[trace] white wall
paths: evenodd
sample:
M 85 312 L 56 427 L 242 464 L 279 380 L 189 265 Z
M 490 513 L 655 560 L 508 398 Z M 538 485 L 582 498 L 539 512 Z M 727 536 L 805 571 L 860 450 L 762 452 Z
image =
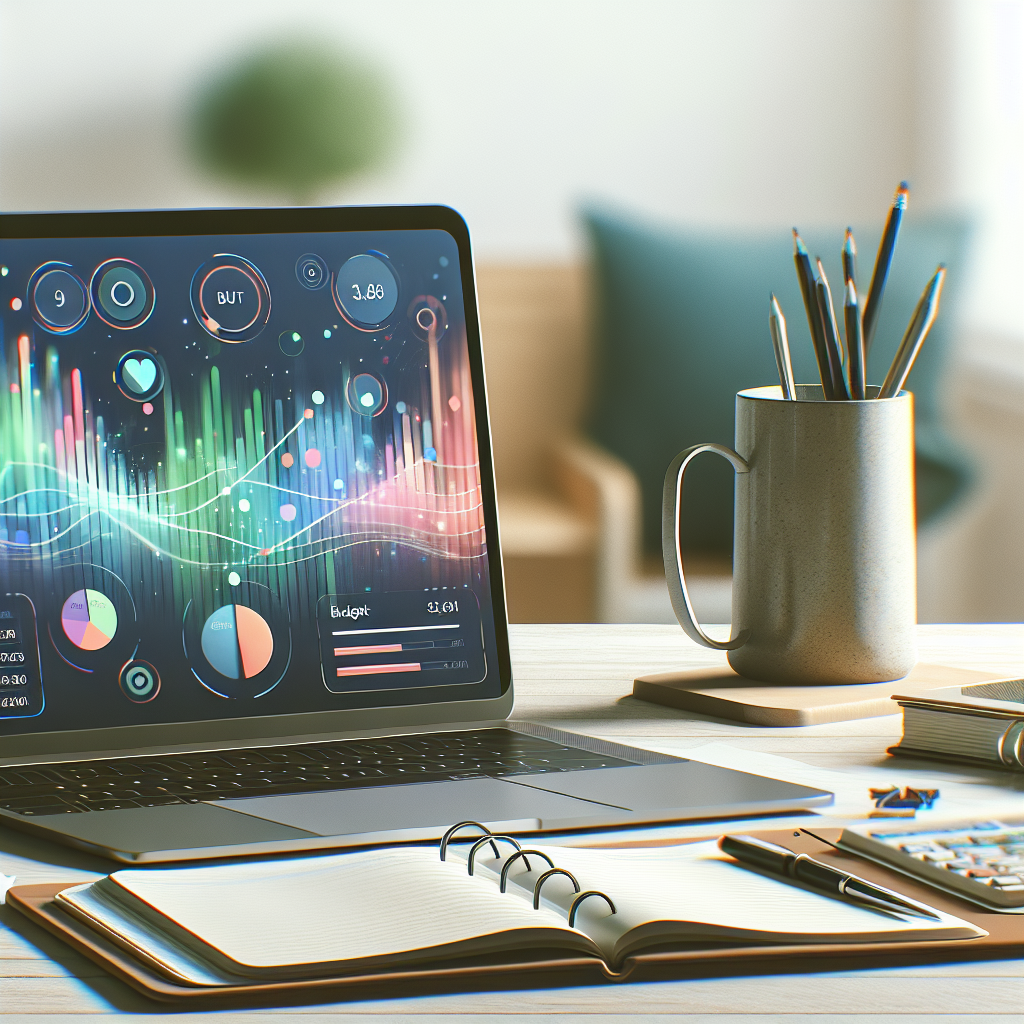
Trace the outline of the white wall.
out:
M 483 258 L 566 259 L 579 251 L 572 210 L 581 199 L 594 195 L 677 220 L 743 224 L 881 217 L 895 184 L 912 169 L 913 138 L 897 99 L 912 86 L 910 0 L 775 0 L 613 0 L 524 0 L 496 4 L 467 0 L 303 0 L 302 5 L 260 0 L 91 0 L 5 0 L 0 7 L 0 204 L 3 208 L 219 204 L 245 198 L 191 175 L 178 150 L 172 120 L 192 86 L 250 42 L 293 27 L 333 36 L 378 57 L 395 78 L 408 110 L 408 136 L 398 164 L 387 174 L 324 198 L 351 201 L 447 201 L 467 215 Z

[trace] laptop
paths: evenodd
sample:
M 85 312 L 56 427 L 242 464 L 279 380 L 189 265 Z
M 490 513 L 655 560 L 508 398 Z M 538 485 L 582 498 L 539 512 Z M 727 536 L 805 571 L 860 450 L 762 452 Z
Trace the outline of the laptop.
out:
M 473 267 L 467 227 L 448 207 L 13 214 L 0 218 L 0 823 L 125 862 L 158 862 L 432 839 L 465 818 L 502 831 L 533 832 L 799 810 L 831 801 L 825 792 L 511 720 L 513 689 Z

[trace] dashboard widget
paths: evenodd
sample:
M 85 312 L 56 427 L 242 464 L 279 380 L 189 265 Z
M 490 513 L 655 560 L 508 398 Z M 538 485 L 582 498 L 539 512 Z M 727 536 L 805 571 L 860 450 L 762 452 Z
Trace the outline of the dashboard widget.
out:
M 327 689 L 337 693 L 453 683 L 476 683 L 484 677 L 486 669 L 479 604 L 474 593 L 468 587 L 422 591 L 321 596 L 317 606 L 323 676 Z
M 292 330 L 282 331 L 279 336 L 278 343 L 280 349 L 283 354 L 292 358 L 298 357 L 304 351 L 305 345 L 303 337 L 298 331 Z
M 98 316 L 109 326 L 124 330 L 136 328 L 145 322 L 152 313 L 155 305 L 155 292 L 153 284 L 145 270 L 134 262 L 123 259 L 113 259 L 100 264 L 93 273 L 90 284 L 92 302 Z
M 335 280 L 334 295 L 339 311 L 349 324 L 359 330 L 366 331 L 376 330 L 385 324 L 397 305 L 399 292 L 397 276 L 382 253 L 372 252 L 354 256 L 347 260 L 338 271 Z
M 184 644 L 193 674 L 211 691 L 225 698 L 257 698 L 271 691 L 280 682 L 291 660 L 291 634 L 287 613 L 266 586 L 238 581 L 232 588 L 230 598 L 216 594 L 190 602 L 184 617 Z
M 116 574 L 98 565 L 86 564 L 54 573 L 54 606 L 57 610 L 49 624 L 49 636 L 58 654 L 69 665 L 85 673 L 97 672 L 112 677 L 121 665 L 132 656 L 138 643 L 137 625 L 134 603 L 128 589 Z
M 200 266 L 195 272 L 191 284 L 190 295 L 193 311 L 204 329 L 215 338 L 226 343 L 240 343 L 252 340 L 260 334 L 269 320 L 271 309 L 271 300 L 269 287 L 261 271 L 252 263 L 242 257 L 230 254 L 219 254 Z
M 299 257 L 296 263 L 296 277 L 303 286 L 310 290 L 319 290 L 328 282 L 330 273 L 326 262 L 316 254 L 308 253 Z
M 135 703 L 147 703 L 156 698 L 160 690 L 160 677 L 155 667 L 148 662 L 141 660 L 132 660 L 123 666 L 119 674 L 119 685 L 122 692 L 128 699 Z
M 410 305 L 408 311 L 408 315 L 414 333 L 423 341 L 438 342 L 448 329 L 448 318 L 447 313 L 442 302 L 432 295 L 421 295 L 416 297 Z
M 164 384 L 164 372 L 157 359 L 150 353 L 143 350 L 132 350 L 123 354 L 119 360 L 114 373 L 114 380 L 122 394 L 134 401 L 142 403 L 149 402 L 162 391 Z
M 0 597 L 0 719 L 34 717 L 42 712 L 45 704 L 43 691 L 35 612 L 32 602 L 27 596 L 20 594 L 7 594 Z
M 369 373 L 360 373 L 350 379 L 346 388 L 346 398 L 352 410 L 364 416 L 374 417 L 383 412 L 387 404 L 387 387 L 383 380 Z
M 33 318 L 39 326 L 52 333 L 67 334 L 76 330 L 85 322 L 90 310 L 88 290 L 82 280 L 72 272 L 68 263 L 51 262 L 39 267 L 29 279 L 28 292 Z

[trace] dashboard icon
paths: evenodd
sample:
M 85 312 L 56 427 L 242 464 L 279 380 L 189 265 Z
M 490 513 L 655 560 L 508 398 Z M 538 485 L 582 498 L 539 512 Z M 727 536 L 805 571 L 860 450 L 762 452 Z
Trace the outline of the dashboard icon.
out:
M 128 398 L 134 401 L 144 403 L 150 401 L 160 393 L 164 385 L 164 375 L 161 366 L 151 353 L 143 350 L 130 350 L 120 357 L 114 373 L 114 380 L 119 390 Z
M 296 263 L 296 277 L 303 286 L 310 290 L 318 290 L 326 284 L 329 277 L 329 270 L 325 261 L 315 253 L 301 255 Z
M 144 269 L 134 262 L 123 259 L 113 259 L 103 263 L 94 271 L 90 284 L 91 297 L 98 316 L 109 326 L 124 330 L 136 328 L 148 319 L 155 305 L 155 292 L 152 282 Z
M 56 334 L 66 334 L 77 330 L 85 321 L 90 310 L 88 291 L 85 285 L 71 270 L 68 264 L 52 262 L 38 268 L 30 278 L 28 292 L 34 319 L 43 329 Z
M 240 343 L 252 340 L 259 335 L 269 320 L 271 307 L 269 286 L 259 269 L 245 258 L 229 254 L 219 254 L 199 267 L 193 277 L 190 292 L 191 303 L 195 314 L 204 329 L 215 338 L 226 343 Z
M 340 313 L 353 327 L 363 331 L 373 331 L 382 326 L 392 314 L 398 302 L 398 285 L 396 277 L 382 253 L 366 253 L 351 257 L 340 268 L 335 278 L 334 297 Z
M 154 666 L 144 660 L 132 660 L 123 667 L 119 674 L 119 686 L 126 697 L 136 703 L 145 703 L 151 701 L 158 695 L 160 688 L 160 677 Z

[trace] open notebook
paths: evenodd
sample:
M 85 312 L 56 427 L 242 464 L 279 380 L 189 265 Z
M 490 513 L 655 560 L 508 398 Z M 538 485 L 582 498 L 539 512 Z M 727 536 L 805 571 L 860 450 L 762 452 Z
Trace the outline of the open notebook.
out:
M 987 934 L 976 926 L 944 913 L 936 920 L 878 912 L 791 885 L 737 864 L 710 841 L 681 847 L 619 850 L 533 847 L 575 876 L 582 888 L 600 890 L 613 900 L 615 913 L 602 897 L 579 903 L 573 928 L 566 923 L 574 886 L 564 874 L 546 879 L 537 910 L 533 906 L 536 882 L 550 866 L 535 854 L 510 866 L 505 893 L 500 892 L 501 859 L 478 856 L 469 876 L 465 849 L 450 848 L 443 863 L 435 848 L 395 848 L 284 860 L 166 869 L 123 869 L 99 881 L 63 890 L 56 899 L 62 907 L 173 980 L 199 986 L 238 984 L 240 979 L 281 980 L 428 964 L 486 954 L 529 956 L 554 953 L 597 956 L 614 970 L 628 954 L 653 947 L 761 943 L 769 944 L 970 939 Z

